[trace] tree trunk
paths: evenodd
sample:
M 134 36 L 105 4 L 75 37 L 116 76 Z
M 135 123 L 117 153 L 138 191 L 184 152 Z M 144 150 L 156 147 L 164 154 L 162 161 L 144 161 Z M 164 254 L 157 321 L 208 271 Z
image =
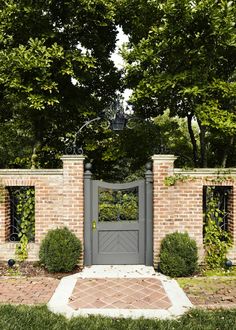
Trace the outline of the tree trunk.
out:
M 42 147 L 43 141 L 44 120 L 43 116 L 39 116 L 41 117 L 36 118 L 34 122 L 34 142 L 32 154 L 31 159 L 31 169 L 34 169 L 39 167 L 38 160 L 38 154 Z
M 188 129 L 192 145 L 193 149 L 193 158 L 194 166 L 197 167 L 198 165 L 198 153 L 196 140 L 194 134 L 192 127 L 192 119 L 193 115 L 192 114 L 188 114 L 187 117 Z
M 206 134 L 206 126 L 202 125 L 200 120 L 198 120 L 198 124 L 200 129 L 199 137 L 200 135 L 200 148 L 201 162 L 201 167 L 206 168 L 207 166 L 206 148 L 205 136 Z
M 232 146 L 234 142 L 234 138 L 233 135 L 230 139 L 229 143 L 224 150 L 223 158 L 222 160 L 222 164 L 221 164 L 224 169 L 226 166 L 227 160 L 229 155 L 230 147 L 232 147 Z

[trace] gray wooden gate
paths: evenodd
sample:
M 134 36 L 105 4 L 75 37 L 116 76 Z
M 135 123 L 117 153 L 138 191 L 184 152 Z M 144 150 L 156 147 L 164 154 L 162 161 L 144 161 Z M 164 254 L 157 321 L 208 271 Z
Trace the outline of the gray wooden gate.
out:
M 140 180 L 129 183 L 109 183 L 91 179 L 91 164 L 86 164 L 85 169 L 85 238 L 84 245 L 85 265 L 98 264 L 140 264 L 153 265 L 152 246 L 152 178 L 151 166 L 147 164 L 147 170 L 145 176 L 145 180 Z

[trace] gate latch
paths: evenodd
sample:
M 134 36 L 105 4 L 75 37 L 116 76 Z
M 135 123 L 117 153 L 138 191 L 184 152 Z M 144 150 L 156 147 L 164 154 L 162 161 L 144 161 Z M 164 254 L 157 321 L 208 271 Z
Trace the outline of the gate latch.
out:
M 92 223 L 92 229 L 95 230 L 96 230 L 96 220 L 93 220 Z

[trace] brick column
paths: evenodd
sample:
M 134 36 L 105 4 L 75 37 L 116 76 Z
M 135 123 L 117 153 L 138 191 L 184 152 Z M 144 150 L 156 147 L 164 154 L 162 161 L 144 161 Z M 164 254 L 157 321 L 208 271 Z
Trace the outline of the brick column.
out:
M 232 190 L 231 201 L 231 208 L 232 208 L 231 210 L 232 214 L 231 216 L 233 220 L 234 224 L 232 232 L 234 246 L 236 251 L 236 185 L 234 180 L 234 184 L 232 188 L 233 192 Z M 236 256 L 235 259 L 236 261 Z
M 84 234 L 83 236 L 84 228 L 84 186 L 83 182 L 84 166 L 84 156 L 69 155 L 62 157 L 63 165 L 63 213 L 64 225 L 70 229 L 81 240 L 82 246 L 84 242 Z M 83 260 L 80 262 L 83 263 Z
M 235 183 L 234 183 L 230 192 L 228 196 L 228 229 L 230 233 L 232 236 L 233 245 L 229 252 L 228 256 L 235 264 L 236 262 L 236 187 Z
M 233 243 L 235 243 L 235 231 L 234 214 L 234 202 L 235 194 L 233 186 L 232 188 L 229 192 L 228 197 L 228 203 L 227 207 L 228 215 L 228 230 L 231 234 L 233 239 Z
M 165 187 L 164 181 L 165 177 L 173 175 L 174 171 L 174 162 L 176 158 L 174 155 L 154 155 L 152 159 L 153 159 L 153 248 L 154 266 L 157 266 L 158 257 L 160 250 L 160 246 L 161 240 L 165 237 L 166 233 L 173 231 L 172 215 L 171 208 L 171 200 L 173 197 L 171 194 L 169 187 Z
M 9 239 L 10 235 L 10 203 L 9 194 L 6 188 L 2 186 L 0 186 L 0 244 L 3 243 L 4 243 Z

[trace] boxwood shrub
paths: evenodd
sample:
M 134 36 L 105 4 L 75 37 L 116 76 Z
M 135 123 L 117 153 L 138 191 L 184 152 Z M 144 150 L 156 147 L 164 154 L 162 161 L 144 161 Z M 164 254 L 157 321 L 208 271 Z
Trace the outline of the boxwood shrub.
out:
M 64 227 L 65 228 L 60 228 L 49 230 L 45 237 L 41 243 L 40 247 L 39 254 L 40 263 L 44 265 L 46 269 L 50 272 L 68 272 L 73 270 L 78 263 L 79 258 L 81 253 L 81 242 L 68 228 Z
M 177 277 L 186 276 L 192 275 L 197 269 L 197 263 L 198 259 L 197 246 L 195 240 L 191 239 L 187 233 L 173 232 L 175 233 L 167 234 L 166 236 L 162 241 L 160 251 L 160 263 L 159 267 L 161 272 L 166 275 L 173 277 Z

